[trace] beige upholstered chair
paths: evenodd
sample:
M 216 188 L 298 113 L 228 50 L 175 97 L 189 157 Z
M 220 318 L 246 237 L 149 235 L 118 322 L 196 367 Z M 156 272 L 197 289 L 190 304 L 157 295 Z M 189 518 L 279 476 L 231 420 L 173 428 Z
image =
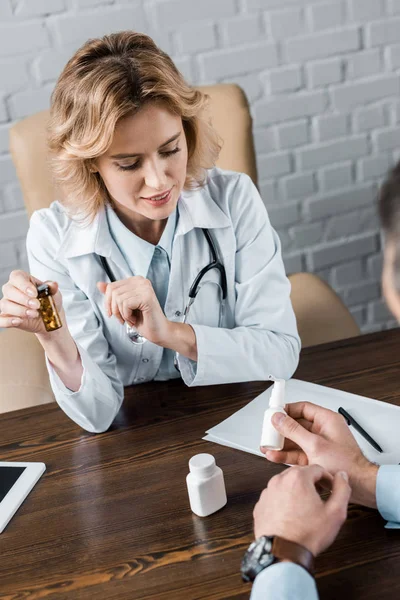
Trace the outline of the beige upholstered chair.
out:
M 296 316 L 299 334 L 302 341 L 302 346 L 305 347 L 338 340 L 356 336 L 360 334 L 360 329 L 349 311 L 342 301 L 329 285 L 312 273 L 296 273 L 289 276 L 292 288 L 291 295 L 292 303 Z
M 42 348 L 33 335 L 16 330 L 6 330 L 0 334 L 0 412 L 46 403 L 54 400 L 48 380 Z M 336 294 L 324 283 L 312 274 L 300 273 L 292 277 L 292 298 L 303 346 L 359 335 L 359 330 L 352 316 Z M 220 167 L 247 173 L 257 185 L 257 176 L 252 131 L 252 124 L 247 101 L 241 89 L 235 85 L 216 85 L 200 88 L 211 97 L 211 113 L 214 125 L 224 142 L 218 163 Z M 57 196 L 53 186 L 47 161 L 46 140 L 46 125 L 48 118 L 48 110 L 25 119 L 13 126 L 10 133 L 10 148 L 22 189 L 28 214 L 40 208 L 48 206 Z

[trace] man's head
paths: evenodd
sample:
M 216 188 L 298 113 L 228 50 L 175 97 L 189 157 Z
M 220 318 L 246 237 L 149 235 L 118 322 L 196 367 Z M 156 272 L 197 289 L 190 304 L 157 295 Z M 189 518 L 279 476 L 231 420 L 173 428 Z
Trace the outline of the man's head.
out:
M 379 196 L 379 211 L 381 223 L 384 233 L 385 238 L 384 261 L 382 277 L 382 286 L 385 299 L 389 308 L 397 320 L 400 322 L 400 161 L 389 173 L 381 188 Z

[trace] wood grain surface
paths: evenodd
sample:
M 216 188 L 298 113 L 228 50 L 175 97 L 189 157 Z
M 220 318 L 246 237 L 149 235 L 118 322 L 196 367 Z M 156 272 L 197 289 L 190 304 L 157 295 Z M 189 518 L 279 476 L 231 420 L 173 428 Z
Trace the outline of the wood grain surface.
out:
M 0 598 L 10 600 L 64 599 L 139 600 L 209 600 L 248 599 L 251 585 L 242 583 L 239 570 L 242 555 L 252 539 L 252 509 L 268 479 L 283 469 L 256 456 L 202 441 L 205 431 L 243 406 L 269 386 L 264 382 L 191 388 L 176 380 L 168 382 L 146 384 L 126 389 L 123 407 L 110 430 L 103 434 L 89 434 L 70 421 L 56 405 L 46 405 L 0 415 L 0 461 L 44 461 L 47 471 L 0 537 Z M 316 577 L 321 599 L 391 599 L 400 597 L 400 532 L 384 530 L 384 521 L 376 511 L 350 505 L 347 521 L 332 547 L 316 559 Z M 303 350 L 295 377 L 400 405 L 400 330 L 391 330 Z M 211 452 L 224 472 L 228 497 L 227 507 L 203 520 L 190 512 L 185 481 L 190 456 L 200 452 Z

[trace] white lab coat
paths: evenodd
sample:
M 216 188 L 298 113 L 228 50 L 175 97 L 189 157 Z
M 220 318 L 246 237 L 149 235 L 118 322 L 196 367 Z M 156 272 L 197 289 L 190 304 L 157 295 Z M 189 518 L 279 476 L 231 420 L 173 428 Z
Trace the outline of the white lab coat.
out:
M 215 241 L 226 270 L 227 282 L 227 298 L 220 328 L 218 326 L 220 311 L 220 279 L 216 269 L 211 270 L 191 309 L 188 321 L 195 331 L 198 357 L 197 364 L 180 355 L 179 362 L 182 377 L 187 386 L 196 386 L 266 379 L 270 377 L 289 379 L 298 365 L 300 342 L 290 298 L 290 284 L 285 274 L 278 236 L 272 228 L 258 191 L 247 175 L 215 168 L 210 170 L 207 185 L 194 191 L 183 191 L 178 203 L 179 218 L 174 237 L 169 287 L 164 312 L 170 321 L 181 321 L 190 286 L 201 268 L 210 262 L 209 246 L 200 228 L 208 228 Z M 156 347 L 159 359 L 143 363 L 141 356 L 145 346 L 133 345 L 126 336 L 124 329 L 115 317 L 108 318 L 104 309 L 104 297 L 97 289 L 96 282 L 107 280 L 98 255 L 106 256 L 116 279 L 128 278 L 132 273 L 110 234 L 104 209 L 100 211 L 92 223 L 84 226 L 79 222 L 68 217 L 62 205 L 56 201 L 47 209 L 41 209 L 32 215 L 27 240 L 27 250 L 31 274 L 42 280 L 57 280 L 61 291 L 68 327 L 78 347 L 84 369 L 80 389 L 76 392 L 67 390 L 47 360 L 51 384 L 57 402 L 67 415 L 83 428 L 94 433 L 107 430 L 118 412 L 123 400 L 125 386 L 153 379 L 158 369 L 163 349 Z

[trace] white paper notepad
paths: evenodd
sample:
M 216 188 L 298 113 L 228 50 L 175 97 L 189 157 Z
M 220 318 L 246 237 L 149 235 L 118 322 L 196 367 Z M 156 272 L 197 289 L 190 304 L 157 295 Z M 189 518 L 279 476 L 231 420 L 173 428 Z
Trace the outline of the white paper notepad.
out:
M 341 406 L 362 426 L 383 449 L 383 453 L 378 452 L 351 427 L 350 429 L 366 457 L 370 460 L 379 464 L 400 464 L 400 407 L 379 401 L 334 389 L 294 379 L 286 381 L 286 391 L 285 400 L 287 404 L 302 401 L 308 401 L 335 411 Z M 219 424 L 208 430 L 206 435 L 203 439 L 258 455 L 263 456 L 259 449 L 264 411 L 268 407 L 272 386 L 247 405 Z

